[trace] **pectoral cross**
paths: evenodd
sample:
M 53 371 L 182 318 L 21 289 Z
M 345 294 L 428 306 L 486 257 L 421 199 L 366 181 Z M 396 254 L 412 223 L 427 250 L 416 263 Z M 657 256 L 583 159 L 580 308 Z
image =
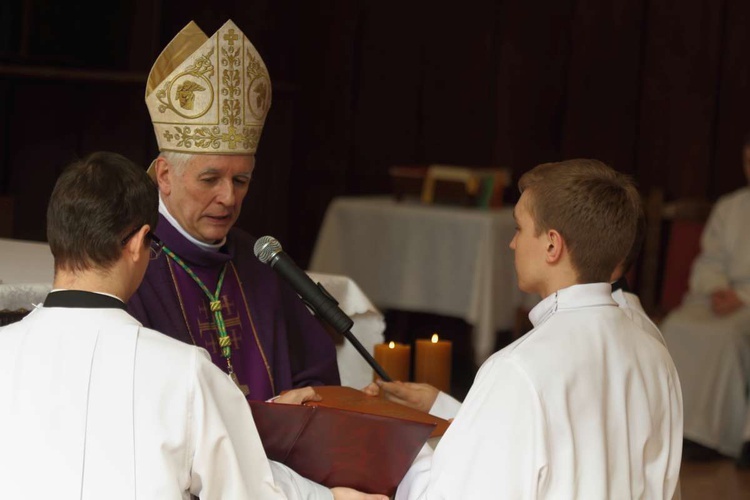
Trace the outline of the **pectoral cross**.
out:
M 250 391 L 249 386 L 244 384 L 240 384 L 239 380 L 235 373 L 231 372 L 229 375 L 232 380 L 239 388 L 243 394 L 243 395 L 247 397 L 250 393 Z

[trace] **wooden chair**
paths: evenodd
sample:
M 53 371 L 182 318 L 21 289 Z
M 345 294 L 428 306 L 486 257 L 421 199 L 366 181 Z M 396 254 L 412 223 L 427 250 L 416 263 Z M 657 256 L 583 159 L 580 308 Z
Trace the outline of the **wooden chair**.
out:
M 393 193 L 397 201 L 402 201 L 408 198 L 420 199 L 422 190 L 428 167 L 425 165 L 402 165 L 400 166 L 393 166 L 389 168 L 389 174 L 391 181 Z
M 646 200 L 646 232 L 638 282 L 639 294 L 644 309 L 657 323 L 672 309 L 679 305 L 688 287 L 692 262 L 700 252 L 700 240 L 704 227 L 712 208 L 712 203 L 704 199 L 689 198 L 666 202 L 662 189 L 653 189 Z
M 447 165 L 431 165 L 427 171 L 421 197 L 423 203 L 438 203 L 442 195 L 447 198 L 451 188 L 455 191 L 457 187 L 466 204 L 481 208 L 498 207 L 502 206 L 504 189 L 511 184 L 511 174 L 508 168 L 486 168 L 466 167 Z
M 502 205 L 504 190 L 511 182 L 511 171 L 506 168 L 488 168 L 466 167 L 436 164 L 427 166 L 416 165 L 391 167 L 389 171 L 396 199 L 400 201 L 408 197 L 419 198 L 423 204 L 447 204 L 477 207 L 481 208 L 498 207 Z

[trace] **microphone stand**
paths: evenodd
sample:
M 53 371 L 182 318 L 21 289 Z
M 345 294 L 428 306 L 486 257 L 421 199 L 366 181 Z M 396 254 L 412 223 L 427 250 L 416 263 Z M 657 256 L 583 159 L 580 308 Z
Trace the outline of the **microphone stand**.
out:
M 355 348 L 375 371 L 381 379 L 387 382 L 391 382 L 392 380 L 388 374 L 384 370 L 362 345 L 356 337 L 352 334 L 350 330 L 341 332 L 351 343 Z
M 339 333 L 346 337 L 359 353 L 378 375 L 384 381 L 391 382 L 392 379 L 370 354 L 367 350 L 351 332 L 350 330 L 353 325 L 353 320 L 338 308 L 338 303 L 319 281 L 316 285 L 327 299 L 325 302 L 321 302 L 317 307 L 311 304 L 302 297 L 303 301 L 314 311 L 317 316 L 323 320 Z
M 323 286 L 322 284 L 313 282 L 307 274 L 296 266 L 292 260 L 283 252 L 280 243 L 274 238 L 267 235 L 258 239 L 254 246 L 254 253 L 261 262 L 269 264 L 274 270 L 288 282 L 303 301 L 315 314 L 339 333 L 346 337 L 365 360 L 384 381 L 393 381 L 384 370 L 366 350 L 350 330 L 354 322 L 338 307 L 338 303 Z

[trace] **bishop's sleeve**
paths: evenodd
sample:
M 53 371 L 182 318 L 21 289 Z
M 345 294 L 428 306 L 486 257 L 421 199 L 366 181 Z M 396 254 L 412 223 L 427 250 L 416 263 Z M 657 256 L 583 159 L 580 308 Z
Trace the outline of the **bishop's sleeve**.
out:
M 288 287 L 284 285 L 281 292 L 282 311 L 288 338 L 289 359 L 292 378 L 292 387 L 297 388 L 309 386 L 330 385 L 340 385 L 340 377 L 338 369 L 336 349 L 332 339 L 319 320 L 311 314 L 302 300 Z
M 229 498 L 278 499 L 289 498 L 297 500 L 330 500 L 332 496 L 329 490 L 290 471 L 273 471 L 264 451 L 248 405 L 243 395 L 227 375 L 213 364 L 205 351 L 199 349 L 196 358 L 196 379 L 189 417 L 191 438 L 189 442 L 193 443 L 193 452 L 187 459 L 192 461 L 190 492 L 202 498 L 218 499 Z M 282 488 L 281 481 L 288 481 Z
M 536 497 L 538 485 L 543 482 L 546 471 L 546 446 L 541 405 L 535 389 L 524 371 L 511 359 L 501 356 L 486 362 L 480 371 L 474 384 L 453 422 L 433 453 L 425 446 L 402 482 L 396 494 L 396 500 L 410 500 L 434 498 L 449 499 L 476 498 L 507 498 L 520 499 Z
M 148 316 L 147 311 L 140 296 L 137 293 L 130 297 L 127 303 L 127 307 L 128 313 L 138 320 L 144 327 L 149 328 L 154 328 Z
M 730 257 L 726 249 L 727 213 L 727 203 L 720 200 L 714 208 L 704 229 L 701 239 L 701 252 L 694 262 L 690 277 L 690 292 L 707 296 L 717 290 L 728 288 L 730 284 L 727 268 Z

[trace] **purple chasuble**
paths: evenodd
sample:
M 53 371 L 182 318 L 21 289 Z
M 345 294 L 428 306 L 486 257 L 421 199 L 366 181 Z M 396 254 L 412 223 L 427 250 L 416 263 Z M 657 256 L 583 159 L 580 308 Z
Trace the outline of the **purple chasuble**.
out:
M 320 385 L 336 385 L 340 384 L 334 341 L 296 294 L 269 266 L 258 261 L 252 251 L 256 239 L 235 227 L 229 232 L 226 243 L 219 252 L 206 251 L 191 243 L 160 214 L 156 235 L 201 279 L 213 295 L 222 267 L 228 263 L 221 294 L 222 310 L 228 333 L 232 339 L 232 363 L 240 383 L 250 387 L 249 400 L 264 400 L 290 388 Z M 128 311 L 144 325 L 179 340 L 206 348 L 215 364 L 226 372 L 227 364 L 219 350 L 213 315 L 210 311 L 208 298 L 188 274 L 163 252 L 159 258 L 150 262 L 142 284 L 128 303 Z
M 225 276 L 219 296 L 222 304 L 222 313 L 228 336 L 231 338 L 231 362 L 240 384 L 247 385 L 250 391 L 248 397 L 257 400 L 267 400 L 275 395 L 269 366 L 265 354 L 259 344 L 257 332 L 241 290 L 234 265 L 227 259 Z M 194 344 L 204 348 L 208 351 L 214 364 L 227 370 L 227 364 L 219 346 L 215 316 L 210 309 L 209 298 L 189 274 L 171 258 L 168 263 L 177 285 L 177 292 L 187 323 L 189 333 Z M 195 266 L 190 268 L 211 292 L 215 293 L 219 275 L 211 268 Z

